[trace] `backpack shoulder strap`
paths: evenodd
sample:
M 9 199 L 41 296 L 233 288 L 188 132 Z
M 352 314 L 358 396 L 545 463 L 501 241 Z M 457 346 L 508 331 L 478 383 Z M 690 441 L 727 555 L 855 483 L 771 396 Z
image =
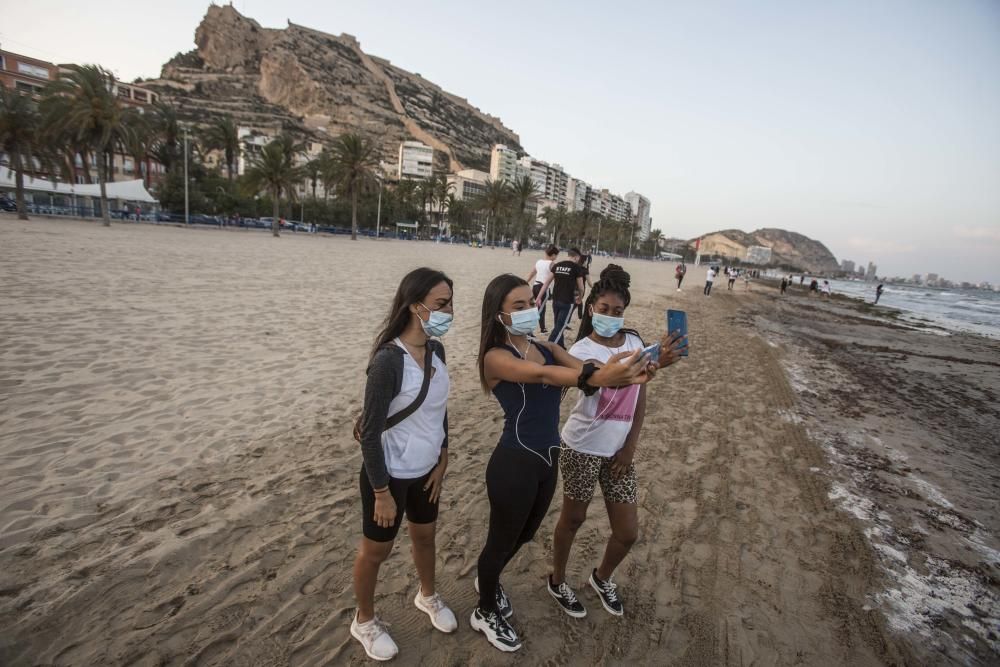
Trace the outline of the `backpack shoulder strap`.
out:
M 425 354 L 425 361 L 423 378 L 421 387 L 419 393 L 412 403 L 386 419 L 384 430 L 387 430 L 397 425 L 414 413 L 423 403 L 429 390 L 429 386 L 432 373 L 433 361 L 433 349 L 431 354 Z

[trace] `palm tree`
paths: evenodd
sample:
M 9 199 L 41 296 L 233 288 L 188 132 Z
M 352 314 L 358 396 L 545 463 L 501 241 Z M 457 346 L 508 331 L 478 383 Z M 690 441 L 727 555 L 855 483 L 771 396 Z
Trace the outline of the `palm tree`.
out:
M 651 230 L 646 242 L 650 247 L 650 253 L 654 258 L 659 256 L 659 247 L 662 236 L 662 232 L 657 229 L 655 230 Z
M 324 204 L 327 203 L 330 192 L 335 189 L 337 178 L 337 165 L 332 152 L 325 147 L 320 154 L 313 160 L 317 173 L 318 180 L 324 189 Z
M 441 236 L 443 223 L 444 211 L 450 204 L 449 197 L 454 191 L 455 187 L 453 183 L 449 183 L 446 175 L 441 174 L 432 177 L 431 186 L 434 201 L 438 207 L 438 235 Z
M 244 186 L 250 194 L 258 194 L 264 190 L 272 197 L 273 207 L 272 234 L 276 237 L 280 236 L 279 211 L 280 198 L 283 194 L 294 200 L 295 188 L 301 177 L 301 171 L 294 166 L 294 156 L 287 151 L 283 141 L 276 139 L 265 145 L 260 154 L 250 156 L 249 165 L 244 177 Z
M 508 204 L 510 199 L 510 188 L 505 180 L 496 181 L 491 179 L 485 179 L 485 192 L 476 199 L 476 206 L 487 213 L 486 230 L 484 241 L 489 241 L 489 234 L 490 224 L 492 221 L 494 228 L 494 242 L 496 234 L 495 228 L 499 215 Z
M 236 162 L 239 152 L 238 128 L 232 117 L 225 115 L 214 118 L 207 128 L 202 131 L 202 143 L 207 150 L 218 150 L 223 152 L 226 163 L 227 174 L 230 181 L 234 178 Z
M 28 220 L 24 199 L 24 182 L 23 177 L 25 172 L 35 172 L 37 164 L 41 162 L 45 149 L 40 129 L 41 119 L 35 104 L 29 97 L 0 84 L 0 150 L 7 154 L 9 167 L 15 174 L 15 195 L 19 219 Z
M 316 200 L 316 190 L 321 177 L 321 173 L 322 165 L 321 156 L 317 156 L 306 163 L 303 168 L 303 175 L 310 184 L 313 202 Z
M 525 175 L 515 182 L 512 188 L 512 198 L 516 205 L 519 217 L 518 225 L 518 229 L 515 235 L 520 241 L 523 234 L 526 221 L 525 214 L 528 204 L 537 201 L 539 193 L 537 186 L 530 176 Z
M 141 114 L 133 112 L 128 112 L 125 121 L 125 134 L 123 145 L 126 153 L 131 156 L 135 164 L 136 173 L 140 176 L 145 187 L 149 188 L 149 167 L 150 155 L 153 150 L 154 138 L 152 129 L 146 118 Z
M 104 226 L 111 226 L 106 189 L 109 167 L 109 154 L 117 142 L 124 137 L 125 111 L 113 92 L 115 80 L 111 73 L 96 65 L 69 65 L 66 72 L 57 80 L 47 85 L 43 95 L 42 106 L 44 122 L 59 132 L 63 132 L 88 146 L 98 157 L 98 174 L 103 222 Z
M 167 172 L 171 172 L 181 157 L 178 146 L 181 141 L 182 130 L 175 108 L 158 102 L 153 107 L 149 117 L 149 125 L 153 134 L 151 154 L 164 168 Z
M 546 230 L 554 244 L 558 246 L 560 241 L 560 235 L 567 224 L 569 220 L 570 213 L 568 213 L 564 205 L 560 204 L 557 208 L 546 207 L 543 211 L 542 216 L 546 221 Z
M 333 144 L 332 149 L 334 164 L 334 181 L 339 188 L 350 195 L 352 214 L 352 240 L 357 240 L 357 209 L 358 195 L 363 188 L 375 180 L 375 171 L 378 166 L 377 148 L 372 141 L 357 134 L 346 134 L 337 138 Z

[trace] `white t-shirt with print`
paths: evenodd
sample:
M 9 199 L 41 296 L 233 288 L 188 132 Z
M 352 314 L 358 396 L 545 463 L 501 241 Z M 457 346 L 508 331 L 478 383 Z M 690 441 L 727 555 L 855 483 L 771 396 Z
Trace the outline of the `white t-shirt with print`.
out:
M 401 479 L 412 479 L 420 477 L 432 470 L 438 463 L 444 438 L 444 422 L 450 385 L 447 367 L 437 355 L 431 352 L 434 370 L 425 399 L 418 409 L 398 424 L 382 433 L 382 443 L 387 471 L 391 477 Z M 424 369 L 404 347 L 403 376 L 401 390 L 390 403 L 387 416 L 391 416 L 409 406 L 418 395 L 423 381 Z M 397 338 L 396 344 L 403 347 Z
M 603 387 L 589 397 L 580 390 L 578 400 L 561 432 L 563 443 L 581 453 L 610 458 L 622 448 L 632 427 L 640 389 L 640 385 L 630 385 L 625 387 Z M 634 334 L 625 334 L 625 340 L 621 348 L 612 348 L 599 344 L 588 337 L 577 342 L 568 350 L 571 355 L 583 361 L 594 360 L 604 363 L 616 353 L 643 349 L 642 341 Z

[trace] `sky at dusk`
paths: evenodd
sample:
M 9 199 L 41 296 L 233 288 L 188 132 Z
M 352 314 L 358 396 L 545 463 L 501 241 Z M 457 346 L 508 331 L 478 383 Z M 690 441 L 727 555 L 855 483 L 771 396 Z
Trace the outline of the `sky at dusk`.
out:
M 951 279 L 1000 283 L 1000 3 L 989 0 L 893 0 L 825 2 L 507 2 L 503 3 L 370 1 L 246 1 L 234 6 L 266 27 L 284 27 L 287 20 L 330 33 L 353 33 L 366 51 L 419 74 L 503 120 L 532 156 L 561 165 L 572 175 L 621 194 L 633 189 L 651 198 L 653 225 L 669 236 L 689 238 L 720 229 L 784 228 L 821 240 L 840 259 L 877 263 L 883 276 L 935 272 Z M 94 1 L 33 0 L 29 3 L 4 2 L 0 48 L 52 61 L 102 64 L 126 80 L 155 77 L 173 54 L 194 49 L 193 34 L 208 5 L 203 1 Z

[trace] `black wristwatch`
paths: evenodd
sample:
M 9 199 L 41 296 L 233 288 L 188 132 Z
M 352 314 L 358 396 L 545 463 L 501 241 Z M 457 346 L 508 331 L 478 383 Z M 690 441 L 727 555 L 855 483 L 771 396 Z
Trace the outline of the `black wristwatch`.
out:
M 583 365 L 582 370 L 578 378 L 577 387 L 587 396 L 591 396 L 600 388 L 587 384 L 592 375 L 597 371 L 597 367 L 592 363 L 588 362 Z

